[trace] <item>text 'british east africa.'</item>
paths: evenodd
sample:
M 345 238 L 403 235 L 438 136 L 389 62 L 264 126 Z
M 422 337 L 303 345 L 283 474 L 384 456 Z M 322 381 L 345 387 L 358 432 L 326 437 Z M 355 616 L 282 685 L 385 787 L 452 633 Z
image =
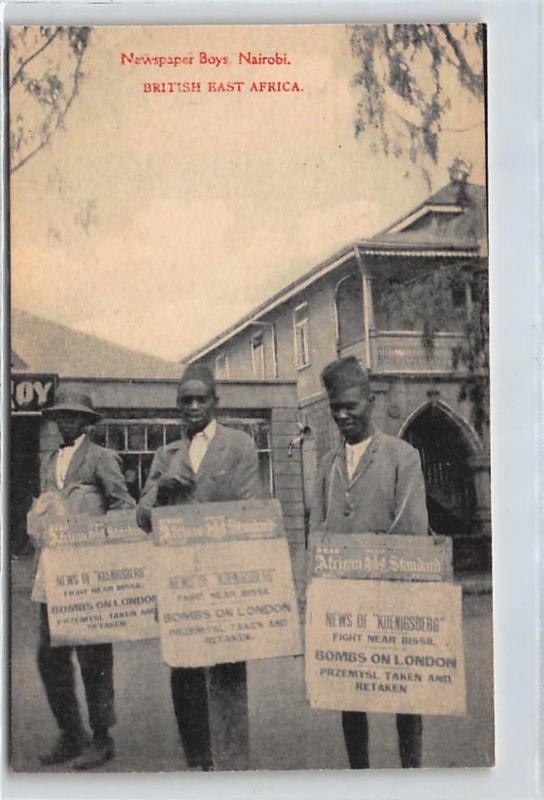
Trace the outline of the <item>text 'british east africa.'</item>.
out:
M 223 54 L 211 54 L 204 50 L 197 53 L 192 53 L 173 55 L 159 55 L 127 53 L 120 53 L 120 62 L 122 66 L 136 66 L 182 68 L 199 67 L 215 69 L 220 68 L 227 68 L 232 65 L 243 66 L 289 67 L 292 63 L 288 54 L 276 51 L 270 54 L 258 52 L 240 51 L 234 56 Z M 298 80 L 255 80 L 249 81 L 240 80 L 190 80 L 142 81 L 142 91 L 146 94 L 166 94 L 209 93 L 217 94 L 250 92 L 255 93 L 297 93 L 305 91 Z

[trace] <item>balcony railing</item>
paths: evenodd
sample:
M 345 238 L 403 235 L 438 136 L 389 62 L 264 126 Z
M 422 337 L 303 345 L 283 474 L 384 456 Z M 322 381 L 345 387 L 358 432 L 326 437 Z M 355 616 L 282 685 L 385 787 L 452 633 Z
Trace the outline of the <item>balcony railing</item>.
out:
M 432 346 L 425 346 L 421 332 L 387 332 L 381 331 L 371 338 L 371 348 L 372 370 L 376 372 L 436 372 L 443 373 L 465 371 L 464 365 L 460 363 L 454 368 L 453 348 L 458 347 L 463 338 L 463 334 L 449 333 L 436 333 L 433 338 Z
M 368 351 L 364 340 L 339 349 L 339 356 L 354 355 L 361 359 L 362 363 L 376 373 L 452 373 L 461 374 L 466 372 L 465 365 L 460 362 L 454 368 L 454 350 L 464 338 L 461 333 L 435 333 L 432 346 L 426 347 L 420 332 L 377 331 L 370 336 L 370 365 L 368 361 Z

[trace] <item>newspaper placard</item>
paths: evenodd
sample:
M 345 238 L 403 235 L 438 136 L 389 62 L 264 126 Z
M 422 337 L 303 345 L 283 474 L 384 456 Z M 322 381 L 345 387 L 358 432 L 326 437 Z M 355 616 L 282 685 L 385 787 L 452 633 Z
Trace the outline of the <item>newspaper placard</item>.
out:
M 168 665 L 190 667 L 298 654 L 302 651 L 297 605 L 287 540 L 283 539 L 219 542 L 177 548 L 157 547 L 157 572 L 161 576 L 158 590 L 160 626 L 163 658 Z
M 27 515 L 27 532 L 40 555 L 37 564 L 31 594 L 31 601 L 39 603 L 46 603 L 46 596 L 41 549 L 44 545 L 49 525 L 66 520 L 69 515 L 67 506 L 64 500 L 58 492 L 48 491 L 33 500 L 31 508 Z
M 464 715 L 466 710 L 461 599 L 461 587 L 439 582 L 414 583 L 410 582 L 314 578 L 308 590 L 306 636 L 306 686 L 311 706 L 315 708 L 392 713 L 416 713 L 434 715 Z
M 93 516 L 86 514 L 69 515 L 64 519 L 51 522 L 47 527 L 44 538 L 45 548 L 98 544 L 106 542 L 106 519 L 102 516 Z
M 85 514 L 75 514 L 69 515 L 61 498 L 53 493 L 48 493 L 39 498 L 35 505 L 39 512 L 40 506 L 51 506 L 39 519 L 34 506 L 29 515 L 32 526 L 36 527 L 37 540 L 39 547 L 49 548 L 95 544 L 106 542 L 106 523 L 104 517 L 96 517 Z M 39 558 L 33 585 L 31 597 L 32 602 L 47 603 L 47 598 L 42 551 Z M 63 514 L 61 508 L 66 509 Z
M 451 581 L 453 576 L 452 565 L 452 538 L 435 536 L 416 536 L 368 533 L 370 534 L 328 534 L 323 542 L 311 550 L 311 574 L 316 577 L 418 581 Z
M 262 539 L 273 538 L 284 535 L 281 505 L 278 499 L 272 499 L 189 504 L 181 506 L 169 506 L 156 508 L 152 510 L 153 531 L 156 543 L 163 545 L 184 545 L 198 543 L 233 540 Z
M 146 639 L 158 636 L 158 626 L 155 618 L 156 599 L 151 578 L 151 568 L 154 546 L 149 540 L 142 542 L 47 548 L 42 553 L 51 637 L 53 645 L 92 644 Z
M 135 509 L 118 509 L 108 511 L 106 515 L 106 536 L 108 542 L 119 542 L 144 541 L 149 539 L 148 535 L 138 526 Z

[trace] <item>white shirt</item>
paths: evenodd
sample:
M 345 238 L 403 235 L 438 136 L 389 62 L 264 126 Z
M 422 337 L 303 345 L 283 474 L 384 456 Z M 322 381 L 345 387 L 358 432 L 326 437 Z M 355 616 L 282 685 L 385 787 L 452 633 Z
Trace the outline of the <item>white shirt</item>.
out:
M 195 474 L 197 473 L 202 461 L 215 434 L 217 425 L 216 420 L 212 418 L 212 421 L 208 424 L 204 430 L 194 435 L 190 443 L 189 450 L 189 455 L 192 467 Z
M 64 488 L 64 484 L 70 463 L 76 451 L 80 446 L 85 438 L 85 434 L 83 434 L 76 439 L 72 445 L 60 448 L 58 453 L 56 463 L 56 472 L 55 470 L 57 484 L 60 489 Z
M 369 437 L 358 443 L 352 445 L 345 441 L 346 464 L 348 476 L 351 480 L 360 461 L 370 442 L 372 437 Z

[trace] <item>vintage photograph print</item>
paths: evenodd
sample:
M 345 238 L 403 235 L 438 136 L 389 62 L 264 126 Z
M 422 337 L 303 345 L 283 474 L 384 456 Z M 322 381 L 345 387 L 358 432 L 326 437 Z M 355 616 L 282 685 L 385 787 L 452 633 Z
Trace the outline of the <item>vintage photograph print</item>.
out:
M 494 765 L 486 131 L 486 25 L 463 23 L 429 24 L 88 27 L 9 27 L 10 299 L 11 399 L 9 498 L 10 618 L 10 769 L 16 772 L 124 772 L 489 767 Z

